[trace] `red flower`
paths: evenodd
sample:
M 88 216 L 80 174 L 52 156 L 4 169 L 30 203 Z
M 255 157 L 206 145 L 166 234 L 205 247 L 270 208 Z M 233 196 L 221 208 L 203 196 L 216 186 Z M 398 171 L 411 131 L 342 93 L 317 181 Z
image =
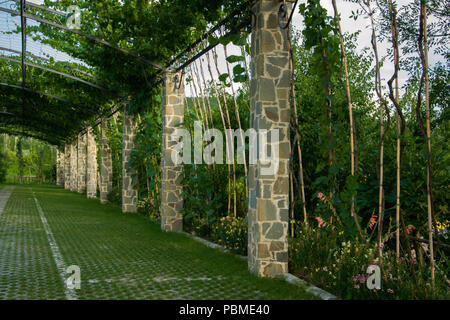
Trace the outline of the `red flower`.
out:
M 372 229 L 375 224 L 376 224 L 377 220 L 376 221 L 377 215 L 374 215 L 370 220 L 369 227 Z

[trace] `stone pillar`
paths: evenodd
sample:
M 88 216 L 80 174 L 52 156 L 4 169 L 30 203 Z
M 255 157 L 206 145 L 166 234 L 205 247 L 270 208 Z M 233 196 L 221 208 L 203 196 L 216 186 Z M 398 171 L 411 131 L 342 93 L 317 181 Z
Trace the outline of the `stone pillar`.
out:
M 137 180 L 135 167 L 134 169 L 130 163 L 132 151 L 135 149 L 135 139 L 137 127 L 135 116 L 129 113 L 129 106 L 127 102 L 124 107 L 123 118 L 123 138 L 122 161 L 122 212 L 137 212 L 136 201 L 137 203 L 137 193 L 136 186 Z
M 77 169 L 77 192 L 83 195 L 86 191 L 86 134 L 79 134 L 78 137 L 78 149 L 77 147 L 78 153 L 77 158 L 78 162 Z
M 258 0 L 253 7 L 254 14 L 252 35 L 251 92 L 251 108 L 250 127 L 255 129 L 259 134 L 262 129 L 279 129 L 279 142 L 268 140 L 267 148 L 269 155 L 276 156 L 277 146 L 279 163 L 278 169 L 272 175 L 263 175 L 262 168 L 268 167 L 261 164 L 260 159 L 255 165 L 250 165 L 249 178 L 248 247 L 248 265 L 251 272 L 260 276 L 272 276 L 288 272 L 288 243 L 289 179 L 288 171 L 290 151 L 289 130 L 290 111 L 289 100 L 289 94 L 291 74 L 289 63 L 289 56 L 287 36 L 287 31 L 280 28 L 278 21 L 278 14 L 281 3 L 277 0 Z
M 179 125 L 184 122 L 184 81 L 182 81 L 182 74 L 168 71 L 165 75 L 164 80 L 162 102 L 162 161 L 161 166 L 162 170 L 161 209 L 161 226 L 162 230 L 167 231 L 179 232 L 183 230 L 183 217 L 180 211 L 183 207 L 183 200 L 181 194 L 183 190 L 180 180 L 184 168 L 183 164 L 174 164 L 171 158 L 172 148 L 177 142 L 170 137 L 176 128 L 180 128 Z
M 71 143 L 71 148 L 70 155 L 71 153 L 70 162 L 70 190 L 74 192 L 78 192 L 77 191 L 78 163 L 78 159 L 77 161 L 78 156 L 77 145 L 77 140 L 79 139 L 77 139 Z
M 87 175 L 86 179 L 87 183 L 87 198 L 97 198 L 97 147 L 92 127 L 88 127 L 87 130 Z
M 64 184 L 65 172 L 65 156 L 64 152 L 57 150 L 57 165 L 56 180 L 56 184 L 59 186 L 64 187 L 65 183 Z
M 109 202 L 108 199 L 108 195 L 112 190 L 112 181 L 113 177 L 112 166 L 112 158 L 111 149 L 109 144 L 109 140 L 105 132 L 107 125 L 107 121 L 103 120 L 101 124 L 101 136 L 100 153 L 101 159 L 100 168 L 100 202 L 104 204 Z
M 70 151 L 71 153 L 71 145 L 69 145 L 65 144 L 65 148 L 64 175 L 64 188 L 68 190 L 69 190 L 71 186 L 70 183 L 70 178 L 71 174 L 70 170 L 71 156 Z

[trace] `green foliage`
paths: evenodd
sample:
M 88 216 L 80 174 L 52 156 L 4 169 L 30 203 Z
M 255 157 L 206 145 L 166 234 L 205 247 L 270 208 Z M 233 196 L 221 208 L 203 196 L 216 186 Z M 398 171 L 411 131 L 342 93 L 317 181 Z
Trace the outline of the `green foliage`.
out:
M 8 168 L 8 161 L 7 154 L 0 152 L 0 183 L 4 183 L 6 180 L 6 176 Z
M 153 108 L 143 114 L 139 122 L 138 129 L 135 141 L 137 147 L 131 156 L 130 165 L 137 169 L 137 174 L 139 197 L 142 201 L 141 206 L 141 212 L 154 218 L 159 218 L 160 204 L 161 167 L 161 138 L 162 134 L 161 113 L 161 109 Z
M 23 182 L 23 176 L 32 177 L 32 181 L 37 182 L 54 182 L 56 179 L 56 149 L 46 143 L 29 138 L 22 138 L 6 135 L 2 137 L 3 143 L 2 150 L 7 151 L 2 153 L 2 158 L 0 167 L 2 172 L 6 172 L 6 182 L 10 183 L 15 181 L 18 182 Z
M 429 266 L 417 266 L 418 261 L 414 261 L 416 277 L 426 275 L 419 285 L 415 284 L 411 273 L 410 264 L 403 257 L 399 265 L 395 261 L 395 249 L 385 246 L 383 250 L 383 263 L 381 267 L 381 290 L 369 290 L 366 285 L 367 275 L 366 271 L 368 266 L 373 264 L 380 265 L 375 243 L 357 243 L 357 239 L 347 240 L 343 231 L 320 228 L 297 228 L 296 238 L 290 240 L 289 247 L 289 265 L 292 272 L 331 292 L 344 299 L 385 299 L 389 300 L 396 299 L 449 299 L 448 289 L 444 279 L 449 267 L 449 261 L 444 254 L 439 263 L 436 275 L 436 286 L 433 293 L 429 285 L 430 281 Z
M 248 235 L 248 231 L 247 218 L 225 216 L 214 222 L 212 229 L 211 236 L 211 240 L 223 246 L 233 252 L 237 254 L 243 255 L 247 255 Z
M 193 231 L 202 236 L 208 235 L 211 231 L 211 224 L 217 220 L 218 218 L 226 213 L 227 193 L 227 185 L 222 182 L 227 181 L 227 171 L 216 165 L 215 167 L 204 165 L 185 165 L 185 169 L 183 173 L 183 191 L 182 196 L 184 200 L 184 204 L 183 209 L 185 226 L 186 230 Z

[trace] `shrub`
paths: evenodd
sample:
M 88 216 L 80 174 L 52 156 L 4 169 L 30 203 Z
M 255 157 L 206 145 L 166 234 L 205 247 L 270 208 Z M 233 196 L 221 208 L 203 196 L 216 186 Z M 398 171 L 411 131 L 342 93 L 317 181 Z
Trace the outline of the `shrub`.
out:
M 247 218 L 233 217 L 228 216 L 222 218 L 213 224 L 211 236 L 211 240 L 223 246 L 233 252 L 238 254 L 245 255 L 247 254 L 247 243 L 248 239 L 247 224 Z
M 160 219 L 160 204 L 156 201 L 152 199 L 150 197 L 142 200 L 138 200 L 136 205 L 139 213 L 149 217 L 151 220 L 155 221 L 159 221 Z
M 3 153 L 0 152 L 0 183 L 4 183 L 6 180 L 7 169 L 8 163 L 7 155 Z
M 332 292 L 341 298 L 346 299 L 428 299 L 436 298 L 449 299 L 449 293 L 445 279 L 445 275 L 448 271 L 448 260 L 444 253 L 437 262 L 437 269 L 435 275 L 435 291 L 431 291 L 429 268 L 426 264 L 420 265 L 413 257 L 411 262 L 402 257 L 397 264 L 394 250 L 385 245 L 382 252 L 383 261 L 381 265 L 377 255 L 376 242 L 367 240 L 364 244 L 355 239 L 346 239 L 343 231 L 320 227 L 316 229 L 311 228 L 298 228 L 296 238 L 289 240 L 289 265 L 290 271 L 324 289 Z M 366 285 L 367 276 L 366 272 L 368 265 L 380 265 L 381 275 L 381 290 L 369 290 Z M 414 273 L 417 283 L 414 279 L 412 272 Z

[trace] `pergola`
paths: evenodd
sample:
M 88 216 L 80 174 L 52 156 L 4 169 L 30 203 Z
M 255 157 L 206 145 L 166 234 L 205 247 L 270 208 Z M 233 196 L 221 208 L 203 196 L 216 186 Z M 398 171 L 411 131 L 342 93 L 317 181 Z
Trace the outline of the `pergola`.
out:
M 46 141 L 52 144 L 60 146 L 65 142 L 73 140 L 79 132 L 84 132 L 87 126 L 98 126 L 103 118 L 107 118 L 122 109 L 128 93 L 108 86 L 107 82 L 93 74 L 98 68 L 65 61 L 54 62 L 60 52 L 55 49 L 49 50 L 41 55 L 36 55 L 26 49 L 32 35 L 30 20 L 33 26 L 52 28 L 58 31 L 72 34 L 119 54 L 130 63 L 140 65 L 144 68 L 152 68 L 152 73 L 149 80 L 149 89 L 161 85 L 164 72 L 170 69 L 180 71 L 218 44 L 210 44 L 205 48 L 199 50 L 199 44 L 203 43 L 220 28 L 225 28 L 230 34 L 249 26 L 249 21 L 244 6 L 236 9 L 224 19 L 218 22 L 200 38 L 187 47 L 173 53 L 171 58 L 165 58 L 162 63 L 154 63 L 143 55 L 81 30 L 71 29 L 60 21 L 72 16 L 70 14 L 25 0 L 6 0 L 0 8 L 0 16 L 20 18 L 20 27 L 15 31 L 21 38 L 21 49 L 17 50 L 0 41 L 0 61 L 17 76 L 13 79 L 0 79 L 0 96 L 2 97 L 0 107 L 0 132 L 19 133 Z M 74 99 L 81 91 L 86 96 L 82 99 Z M 52 86 L 56 80 L 60 86 L 64 85 L 62 89 Z M 37 72 L 41 76 L 38 82 L 34 77 Z M 231 20 L 240 22 L 230 27 Z M 60 22 L 56 22 L 47 17 L 50 15 Z M 47 78 L 49 83 L 42 83 L 42 78 Z M 97 101 L 92 101 L 92 97 L 98 97 Z
M 120 81 L 128 81 L 128 87 L 137 86 L 150 90 L 158 90 L 162 85 L 162 145 L 161 228 L 166 231 L 182 232 L 183 187 L 180 178 L 184 168 L 182 164 L 174 163 L 170 156 L 174 146 L 171 134 L 184 123 L 184 69 L 215 47 L 219 37 L 226 37 L 245 29 L 252 30 L 251 54 L 250 127 L 259 130 L 277 129 L 281 132 L 279 141 L 268 142 L 268 148 L 279 148 L 278 167 L 272 175 L 264 174 L 263 163 L 250 164 L 248 176 L 249 193 L 248 197 L 249 269 L 254 273 L 262 276 L 275 275 L 287 272 L 289 198 L 290 118 L 290 99 L 292 74 L 288 29 L 292 16 L 292 3 L 298 1 L 270 0 L 245 1 L 220 21 L 208 21 L 209 31 L 201 30 L 202 35 L 186 47 L 175 46 L 149 57 L 145 55 L 146 49 L 134 51 L 115 42 L 86 32 L 69 28 L 61 23 L 66 13 L 22 0 L 8 0 L 13 8 L 0 7 L 0 14 L 20 17 L 21 50 L 17 50 L 0 43 L 1 50 L 8 53 L 0 56 L 2 68 L 8 68 L 12 79 L 0 79 L 0 132 L 24 135 L 44 140 L 60 147 L 57 172 L 57 183 L 75 192 L 86 193 L 88 197 L 96 197 L 98 184 L 101 202 L 106 203 L 112 187 L 112 159 L 108 139 L 102 130 L 100 136 L 100 170 L 97 169 L 96 143 L 91 128 L 102 123 L 118 110 L 123 110 L 122 189 L 122 212 L 136 212 L 137 192 L 135 188 L 135 173 L 130 161 L 135 144 L 136 122 L 134 113 L 129 107 L 130 93 L 120 88 Z M 110 55 L 117 54 L 115 61 L 96 61 L 104 67 L 114 68 L 116 78 L 104 78 L 101 66 L 90 67 L 85 63 L 55 62 L 28 52 L 27 41 L 30 31 L 35 31 L 34 38 L 39 38 L 42 28 L 50 28 L 57 39 L 45 39 L 50 43 L 64 39 L 74 42 L 74 38 L 63 38 L 66 33 Z M 144 83 L 132 83 L 134 77 L 122 77 L 121 72 L 130 69 L 143 73 Z M 100 183 L 96 183 L 99 170 Z M 74 53 L 81 49 L 75 46 Z M 161 2 L 151 2 L 157 6 Z M 29 21 L 38 25 L 28 25 Z

